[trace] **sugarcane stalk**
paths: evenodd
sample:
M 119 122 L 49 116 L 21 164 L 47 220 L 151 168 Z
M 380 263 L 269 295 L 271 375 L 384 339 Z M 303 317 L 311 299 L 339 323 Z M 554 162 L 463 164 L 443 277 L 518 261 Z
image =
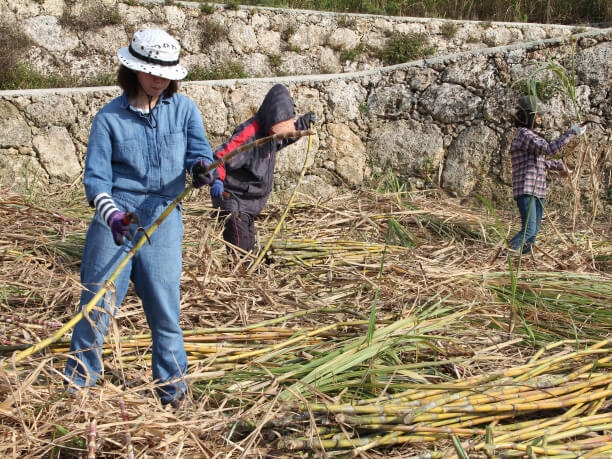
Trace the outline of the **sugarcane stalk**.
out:
M 7 317 L 0 317 L 0 321 L 8 323 L 12 323 L 19 324 L 23 323 L 28 324 L 33 324 L 40 325 L 48 327 L 57 328 L 63 326 L 60 322 L 40 320 L 38 319 L 21 317 L 13 316 Z
M 87 459 L 95 459 L 97 430 L 97 422 L 95 418 L 91 421 L 90 425 L 88 437 L 88 452 Z
M 12 362 L 17 363 L 32 354 L 43 349 L 63 336 L 66 332 L 72 328 L 86 315 L 94 308 L 106 293 L 110 291 L 112 285 L 119 275 L 134 256 L 174 209 L 193 189 L 193 185 L 188 185 L 172 202 L 149 228 L 143 233 L 145 233 L 133 247 L 129 251 L 124 258 L 111 275 L 104 283 L 102 287 L 86 305 L 69 321 L 55 333 L 44 340 L 13 356 Z M 301 137 L 307 135 L 312 136 L 313 132 L 308 130 L 277 134 L 259 139 L 255 141 L 242 146 L 214 161 L 208 167 L 206 172 L 207 174 L 238 154 L 266 143 L 283 139 Z M 5 368 L 9 362 L 5 361 L 0 364 L 0 368 Z
M 132 441 L 129 431 L 126 431 L 125 435 L 125 439 L 127 451 L 127 455 L 128 459 L 134 459 L 134 455 Z M 127 423 L 129 420 L 125 406 L 124 400 L 120 398 L 119 402 L 123 421 Z

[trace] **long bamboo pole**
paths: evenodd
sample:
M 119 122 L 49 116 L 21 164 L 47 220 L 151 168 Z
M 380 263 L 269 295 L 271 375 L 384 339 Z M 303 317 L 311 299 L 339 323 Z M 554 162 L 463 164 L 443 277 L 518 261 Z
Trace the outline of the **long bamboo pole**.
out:
M 133 247 L 129 251 L 121 262 L 105 282 L 102 287 L 83 309 L 69 321 L 52 335 L 36 344 L 14 355 L 11 361 L 15 363 L 42 349 L 55 342 L 80 321 L 84 315 L 89 313 L 103 296 L 108 292 L 112 284 L 134 256 L 141 248 L 144 244 L 173 210 L 193 189 L 193 185 L 188 185 L 172 202 L 149 228 L 145 232 L 145 233 Z M 208 167 L 207 172 L 210 172 L 234 157 L 243 152 L 269 142 L 291 138 L 296 138 L 308 135 L 313 135 L 313 131 L 309 130 L 304 130 L 278 134 L 262 138 L 242 146 L 214 161 Z M 8 361 L 5 361 L 0 364 L 0 368 L 4 368 L 8 365 Z

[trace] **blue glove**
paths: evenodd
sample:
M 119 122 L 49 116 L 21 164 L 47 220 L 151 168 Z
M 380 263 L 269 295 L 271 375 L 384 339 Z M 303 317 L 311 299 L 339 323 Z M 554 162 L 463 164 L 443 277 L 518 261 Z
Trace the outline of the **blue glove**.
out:
M 311 123 L 314 124 L 317 122 L 317 117 L 314 111 L 309 111 L 304 115 L 304 119 L 309 127 Z
M 205 185 L 209 185 L 213 183 L 214 179 L 212 172 L 213 171 L 207 172 L 210 163 L 203 159 L 193 165 L 192 168 L 193 185 L 195 188 L 199 188 Z
M 224 186 L 223 181 L 219 179 L 215 179 L 210 188 L 210 193 L 211 197 L 216 198 L 220 198 L 222 195 L 224 190 Z

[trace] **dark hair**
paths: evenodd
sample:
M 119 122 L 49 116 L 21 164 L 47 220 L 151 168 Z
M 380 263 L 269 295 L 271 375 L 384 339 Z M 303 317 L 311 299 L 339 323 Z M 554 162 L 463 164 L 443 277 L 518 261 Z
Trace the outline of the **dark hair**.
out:
M 517 105 L 516 110 L 514 117 L 516 126 L 519 127 L 525 127 L 530 129 L 534 129 L 535 125 L 535 121 L 536 115 L 533 113 L 529 112 L 522 107 Z
M 136 72 L 121 64 L 117 73 L 117 78 L 119 86 L 121 87 L 129 98 L 136 96 L 140 86 Z M 163 95 L 164 98 L 171 98 L 178 90 L 178 81 L 174 80 L 170 80 L 170 83 Z

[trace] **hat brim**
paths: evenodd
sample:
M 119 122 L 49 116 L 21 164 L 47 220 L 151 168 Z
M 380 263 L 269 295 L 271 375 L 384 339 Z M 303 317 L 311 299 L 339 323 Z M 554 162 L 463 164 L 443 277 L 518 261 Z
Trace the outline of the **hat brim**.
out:
M 118 50 L 117 55 L 121 64 L 132 70 L 141 72 L 172 80 L 181 80 L 185 78 L 188 72 L 186 68 L 179 64 L 171 66 L 166 66 L 149 63 L 139 59 L 131 54 L 128 47 L 123 47 Z

